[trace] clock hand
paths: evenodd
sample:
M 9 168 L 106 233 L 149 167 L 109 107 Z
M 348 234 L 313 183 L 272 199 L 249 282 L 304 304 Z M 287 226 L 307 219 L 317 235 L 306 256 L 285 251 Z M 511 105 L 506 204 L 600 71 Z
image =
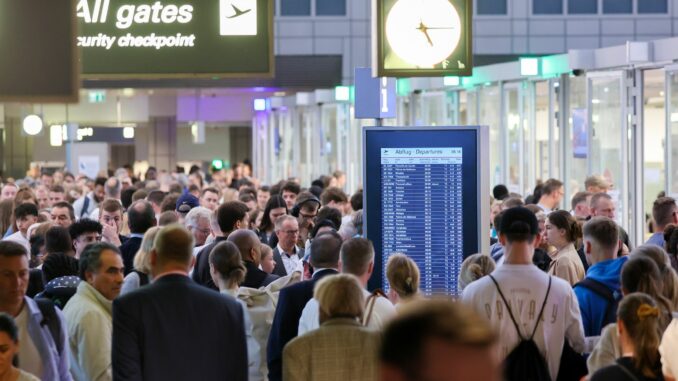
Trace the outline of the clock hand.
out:
M 415 29 L 419 30 L 424 33 L 424 34 L 427 39 L 428 43 L 432 46 L 433 46 L 433 42 L 428 33 L 428 28 L 422 23 L 424 22 L 420 22 L 419 27 Z
M 448 30 L 457 29 L 454 27 L 428 27 L 425 29 L 430 30 Z

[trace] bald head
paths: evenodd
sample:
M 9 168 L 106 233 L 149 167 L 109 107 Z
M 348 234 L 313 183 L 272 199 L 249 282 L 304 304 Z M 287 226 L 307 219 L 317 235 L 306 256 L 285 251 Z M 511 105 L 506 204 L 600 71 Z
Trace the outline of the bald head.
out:
M 151 204 L 144 200 L 140 200 L 133 203 L 128 210 L 128 223 L 131 233 L 144 234 L 147 230 L 156 225 L 156 220 L 154 211 Z
M 231 242 L 237 246 L 244 261 L 254 263 L 257 267 L 259 264 L 261 255 L 260 244 L 260 240 L 254 232 L 250 230 L 238 229 L 233 232 L 229 235 L 227 240 Z

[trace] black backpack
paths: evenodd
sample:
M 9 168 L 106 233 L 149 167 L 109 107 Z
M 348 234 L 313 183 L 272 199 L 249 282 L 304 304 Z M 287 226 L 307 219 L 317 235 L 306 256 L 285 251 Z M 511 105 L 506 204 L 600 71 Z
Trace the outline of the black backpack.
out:
M 616 323 L 617 319 L 616 315 L 618 306 L 621 299 L 621 294 L 617 292 L 614 292 L 602 283 L 590 278 L 584 278 L 583 280 L 575 284 L 574 287 L 584 287 L 603 298 L 607 301 L 607 306 L 603 322 L 602 321 L 601 329 L 611 323 Z
M 46 299 L 36 298 L 35 301 L 39 309 L 43 316 L 43 319 L 40 323 L 41 326 L 47 326 L 53 339 L 60 356 L 62 354 L 64 349 L 61 341 L 62 329 L 61 322 L 55 309 L 55 305 L 50 300 Z
M 495 278 L 491 275 L 488 276 L 494 283 L 514 325 L 518 335 L 521 340 L 517 347 L 511 351 L 504 361 L 504 379 L 508 381 L 551 381 L 551 377 L 549 371 L 545 358 L 541 355 L 537 346 L 533 339 L 540 321 L 541 321 L 547 300 L 550 292 L 551 284 L 551 278 L 550 276 L 545 298 L 536 321 L 537 322 L 531 335 L 529 338 L 524 338 L 520 332 L 519 326 L 516 321 L 508 303 L 503 294 Z

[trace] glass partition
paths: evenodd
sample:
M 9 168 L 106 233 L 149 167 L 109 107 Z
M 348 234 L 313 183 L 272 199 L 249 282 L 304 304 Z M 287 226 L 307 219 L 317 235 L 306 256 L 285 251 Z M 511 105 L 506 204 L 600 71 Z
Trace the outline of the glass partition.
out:
M 569 109 L 566 116 L 568 121 L 566 135 L 567 141 L 564 147 L 565 150 L 567 187 L 566 192 L 568 199 L 565 206 L 570 209 L 569 199 L 576 193 L 580 191 L 585 191 L 584 182 L 589 172 L 588 165 L 588 157 L 589 155 L 587 142 L 589 138 L 588 129 L 589 120 L 587 102 L 587 79 L 583 76 L 571 76 L 567 79 L 568 99 Z M 599 115 L 595 118 L 599 122 Z
M 549 133 L 550 125 L 549 120 L 551 117 L 549 105 L 549 81 L 539 81 L 534 84 L 534 108 L 535 108 L 533 120 L 534 126 L 534 132 L 535 184 L 530 185 L 535 186 L 537 180 L 546 181 L 549 177 Z
M 519 84 L 508 84 L 504 86 L 504 120 L 507 137 L 507 141 L 505 147 L 507 154 L 506 168 L 508 176 L 506 184 L 510 192 L 514 192 L 522 194 L 522 182 L 523 175 L 521 172 L 521 154 L 523 149 L 521 129 L 521 119 L 520 91 Z
M 669 121 L 668 128 L 668 133 L 670 137 L 668 142 L 670 147 L 667 163 L 668 183 L 667 189 L 670 195 L 674 197 L 678 196 L 678 71 L 667 71 L 667 100 L 669 108 L 667 113 Z
M 625 151 L 624 143 L 628 138 L 626 132 L 626 109 L 622 101 L 622 84 L 621 73 L 612 73 L 603 73 L 589 76 L 590 94 L 589 98 L 591 113 L 589 117 L 591 129 L 588 135 L 591 139 L 590 156 L 590 172 L 601 175 L 610 181 L 613 186 L 609 193 L 617 203 L 617 222 L 627 227 L 624 182 L 625 184 L 625 164 L 627 157 Z M 576 125 L 574 140 L 576 149 L 582 140 L 577 134 Z
M 498 184 L 506 183 L 504 171 L 505 165 L 502 165 L 503 161 L 503 145 L 502 130 L 500 122 L 500 117 L 501 107 L 497 107 L 501 104 L 499 87 L 496 85 L 489 85 L 481 88 L 476 96 L 472 97 L 470 92 L 468 101 L 470 111 L 471 109 L 472 100 L 478 99 L 480 105 L 479 112 L 479 117 L 477 121 L 469 117 L 469 124 L 475 124 L 488 125 L 490 134 L 490 174 L 490 186 L 493 187 Z M 472 112 L 469 116 L 473 116 Z
M 659 192 L 665 191 L 665 140 L 666 134 L 665 81 L 665 73 L 663 69 L 643 71 L 643 166 L 643 214 L 651 215 L 653 203 Z M 647 224 L 644 224 L 644 233 L 647 233 Z

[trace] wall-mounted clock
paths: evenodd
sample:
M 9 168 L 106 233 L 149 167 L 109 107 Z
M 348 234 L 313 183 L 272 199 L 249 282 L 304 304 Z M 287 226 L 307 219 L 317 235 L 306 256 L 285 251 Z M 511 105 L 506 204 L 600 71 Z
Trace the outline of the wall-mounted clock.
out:
M 424 76 L 432 77 L 454 75 L 458 76 L 471 75 L 472 69 L 472 44 L 471 35 L 472 17 L 471 0 L 373 0 L 373 34 L 374 38 L 373 55 L 373 67 L 375 76 L 401 77 Z

